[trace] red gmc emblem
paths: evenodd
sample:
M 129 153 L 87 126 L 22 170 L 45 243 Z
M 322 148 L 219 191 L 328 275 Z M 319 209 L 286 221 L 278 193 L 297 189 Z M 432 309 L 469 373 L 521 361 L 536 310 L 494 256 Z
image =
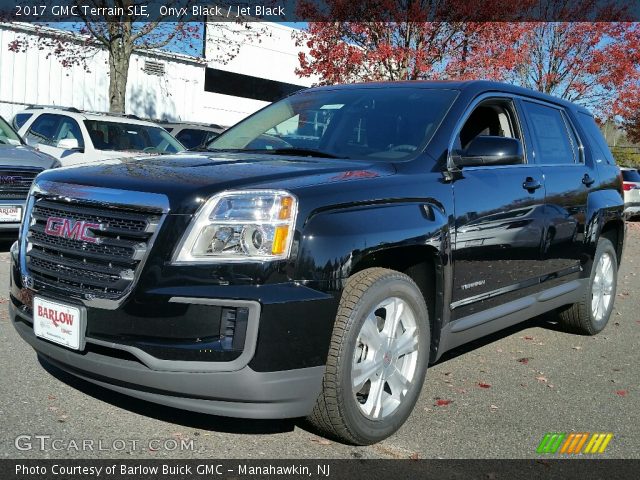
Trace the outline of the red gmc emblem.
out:
M 77 221 L 70 219 L 58 217 L 49 217 L 46 224 L 45 231 L 47 235 L 86 242 L 89 243 L 99 243 L 99 239 L 91 235 L 89 231 L 91 229 L 101 230 L 101 224 L 82 221 Z
M 0 184 L 12 185 L 16 184 L 22 180 L 22 177 L 15 176 L 1 175 L 0 178 Z

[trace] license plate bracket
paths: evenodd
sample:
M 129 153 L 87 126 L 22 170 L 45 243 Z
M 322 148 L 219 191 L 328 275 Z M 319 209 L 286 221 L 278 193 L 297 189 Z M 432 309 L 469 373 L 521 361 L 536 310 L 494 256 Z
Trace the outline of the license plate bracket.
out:
M 52 300 L 38 296 L 33 299 L 33 326 L 35 335 L 40 338 L 53 342 L 74 350 L 84 350 L 86 341 L 85 337 L 86 327 L 86 308 L 81 306 L 68 304 L 57 300 Z
M 22 207 L 15 205 L 2 205 L 0 208 L 0 223 L 20 223 L 22 219 Z

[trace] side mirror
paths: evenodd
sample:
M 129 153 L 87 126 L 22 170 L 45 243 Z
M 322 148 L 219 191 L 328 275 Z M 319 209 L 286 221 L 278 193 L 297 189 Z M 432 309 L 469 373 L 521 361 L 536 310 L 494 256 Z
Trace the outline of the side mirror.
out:
M 522 144 L 518 139 L 505 137 L 493 136 L 479 136 L 472 140 L 465 150 L 459 152 L 453 157 L 455 165 L 459 167 L 498 165 L 507 165 L 520 164 L 524 162 L 524 156 Z
M 59 141 L 56 146 L 59 148 L 67 150 L 78 150 L 80 149 L 78 140 L 74 138 L 66 138 L 59 140 Z

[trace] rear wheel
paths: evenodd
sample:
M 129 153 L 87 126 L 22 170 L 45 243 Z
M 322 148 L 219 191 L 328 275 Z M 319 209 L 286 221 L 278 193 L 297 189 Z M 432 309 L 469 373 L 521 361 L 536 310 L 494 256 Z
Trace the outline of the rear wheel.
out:
M 371 444 L 384 439 L 396 431 L 409 416 L 419 395 L 424 380 L 429 354 L 429 322 L 427 308 L 419 289 L 410 277 L 392 270 L 373 268 L 359 272 L 349 279 L 342 295 L 332 337 L 321 394 L 308 420 L 324 434 L 352 444 Z
M 602 331 L 608 322 L 612 311 L 616 293 L 618 267 L 617 262 L 617 255 L 612 243 L 609 239 L 601 237 L 598 242 L 588 286 L 581 301 L 560 312 L 560 323 L 568 330 L 577 333 L 587 335 L 594 335 Z

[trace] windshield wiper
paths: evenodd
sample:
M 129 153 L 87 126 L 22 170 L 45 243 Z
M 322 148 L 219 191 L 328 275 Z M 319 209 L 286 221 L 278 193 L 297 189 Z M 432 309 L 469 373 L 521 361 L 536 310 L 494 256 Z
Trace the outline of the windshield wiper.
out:
M 283 155 L 326 158 L 341 159 L 347 159 L 350 157 L 335 155 L 331 153 L 310 149 L 294 147 L 267 149 L 249 149 L 245 148 L 225 149 L 218 149 L 205 147 L 204 151 L 224 153 L 255 153 L 277 155 Z M 198 150 L 192 149 L 191 151 L 200 151 Z
M 330 153 L 318 150 L 302 148 L 292 147 L 290 148 L 280 148 L 265 150 L 261 153 L 265 153 L 279 155 L 303 156 L 314 157 L 326 158 L 341 159 L 345 159 L 349 157 L 340 156 Z

